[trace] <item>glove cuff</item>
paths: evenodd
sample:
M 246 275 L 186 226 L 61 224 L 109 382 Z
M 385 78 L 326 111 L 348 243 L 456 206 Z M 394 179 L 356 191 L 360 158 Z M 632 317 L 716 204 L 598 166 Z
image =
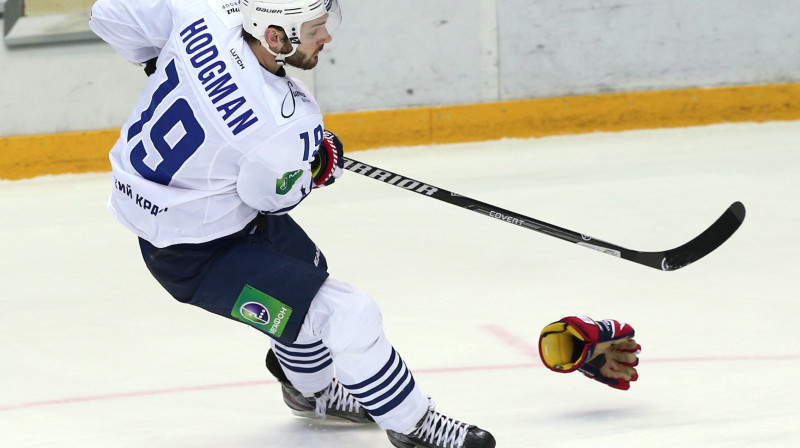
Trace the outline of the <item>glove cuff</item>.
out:
M 544 365 L 551 370 L 560 373 L 569 373 L 581 368 L 593 354 L 595 345 L 592 341 L 591 337 L 580 331 L 580 329 L 563 321 L 559 321 L 547 325 L 541 332 L 539 343 L 539 354 Z
M 323 170 L 327 167 L 328 163 L 328 157 L 325 151 L 319 150 L 315 155 L 311 162 L 311 170 L 312 178 L 316 184 L 320 177 Z
M 342 174 L 343 160 L 343 146 L 337 136 L 329 131 L 325 130 L 323 134 L 323 139 L 319 146 L 314 158 L 311 162 L 311 168 L 313 184 L 313 189 L 332 184 Z

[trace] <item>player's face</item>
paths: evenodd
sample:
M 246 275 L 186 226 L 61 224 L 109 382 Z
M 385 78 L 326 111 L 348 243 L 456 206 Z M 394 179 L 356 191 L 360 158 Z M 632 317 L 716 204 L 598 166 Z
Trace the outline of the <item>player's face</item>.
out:
M 318 62 L 318 56 L 325 44 L 331 42 L 332 38 L 326 27 L 328 18 L 327 14 L 319 18 L 302 24 L 300 36 L 301 44 L 299 44 L 295 53 L 286 59 L 287 64 L 302 69 L 306 70 L 314 68 Z

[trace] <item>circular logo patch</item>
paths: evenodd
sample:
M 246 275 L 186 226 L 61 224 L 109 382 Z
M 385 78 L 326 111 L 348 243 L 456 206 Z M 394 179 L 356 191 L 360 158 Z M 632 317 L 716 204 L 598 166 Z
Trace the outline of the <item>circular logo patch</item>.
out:
M 261 325 L 265 325 L 269 323 L 270 319 L 270 314 L 267 308 L 262 304 L 258 302 L 247 302 L 240 307 L 240 314 L 246 319 L 254 323 Z

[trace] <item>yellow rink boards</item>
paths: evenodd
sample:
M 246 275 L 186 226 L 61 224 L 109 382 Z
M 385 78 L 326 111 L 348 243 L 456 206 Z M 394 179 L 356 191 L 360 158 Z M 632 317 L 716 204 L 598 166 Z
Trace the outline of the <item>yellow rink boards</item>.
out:
M 505 138 L 525 138 L 567 134 L 692 126 L 729 122 L 800 120 L 800 84 L 774 84 L 766 85 L 642 92 L 577 96 L 455 106 L 443 106 L 330 114 L 325 115 L 325 126 L 341 137 L 347 152 L 391 146 L 408 146 L 490 140 Z M 109 171 L 108 151 L 119 136 L 119 129 L 0 138 L 0 179 L 19 179 L 51 174 Z

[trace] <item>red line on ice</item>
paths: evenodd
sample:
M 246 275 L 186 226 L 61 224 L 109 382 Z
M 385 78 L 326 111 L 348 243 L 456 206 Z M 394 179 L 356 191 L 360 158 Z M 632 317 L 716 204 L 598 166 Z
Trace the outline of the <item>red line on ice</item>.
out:
M 142 397 L 211 390 L 229 389 L 277 384 L 277 380 L 267 380 L 214 384 L 150 390 L 103 394 L 79 397 L 73 397 L 7 405 L 0 405 L 0 412 L 99 401 L 107 401 L 124 398 Z M 526 368 L 542 368 L 536 346 L 497 325 L 487 325 L 482 328 L 507 346 L 513 348 L 520 353 L 533 360 L 533 362 L 512 364 L 444 367 L 421 369 L 415 369 L 414 373 L 443 373 L 515 369 Z M 712 357 L 689 357 L 677 358 L 647 359 L 646 363 L 706 362 L 766 361 L 799 360 L 800 355 L 777 355 L 775 356 L 734 356 Z

